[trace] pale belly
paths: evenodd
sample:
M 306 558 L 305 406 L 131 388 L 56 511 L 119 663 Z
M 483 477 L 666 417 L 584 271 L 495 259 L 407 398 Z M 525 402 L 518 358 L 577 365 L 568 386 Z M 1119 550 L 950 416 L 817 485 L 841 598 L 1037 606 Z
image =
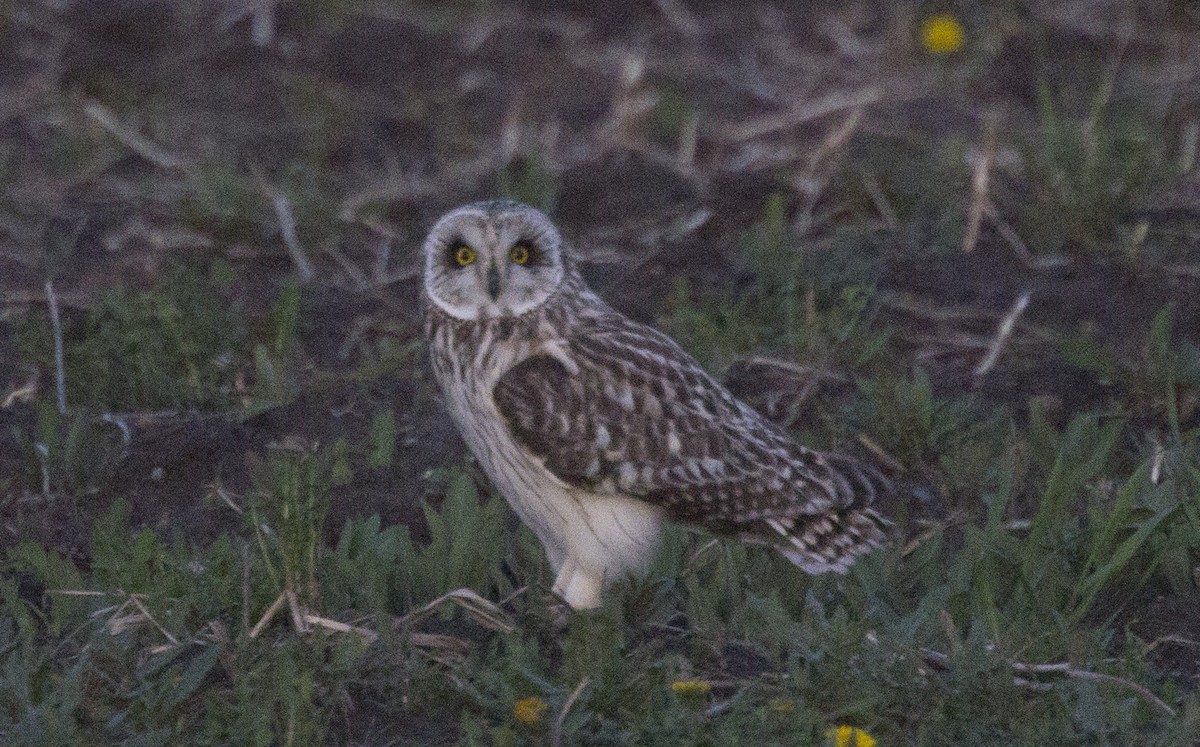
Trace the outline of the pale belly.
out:
M 643 571 L 657 549 L 664 518 L 661 510 L 648 503 L 618 495 L 603 495 L 570 487 L 551 474 L 538 459 L 520 446 L 511 435 L 489 395 L 477 392 L 467 395 L 460 390 L 457 396 L 448 396 L 450 410 L 467 444 L 490 478 L 525 524 L 531 528 L 545 547 L 549 561 L 557 573 L 568 564 L 604 585 L 622 575 Z

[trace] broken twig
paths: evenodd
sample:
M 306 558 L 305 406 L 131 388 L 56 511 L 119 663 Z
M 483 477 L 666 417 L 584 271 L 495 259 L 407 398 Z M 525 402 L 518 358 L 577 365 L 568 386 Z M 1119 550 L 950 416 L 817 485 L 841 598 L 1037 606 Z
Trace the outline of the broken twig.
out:
M 850 93 L 838 91 L 796 107 L 788 111 L 764 116 L 729 128 L 728 134 L 734 141 L 743 141 L 791 128 L 838 111 L 860 108 L 877 102 L 883 97 L 883 88 L 876 86 L 870 86 Z
M 1007 663 L 1013 671 L 1025 674 L 1060 674 L 1069 678 L 1110 684 L 1136 693 L 1146 701 L 1171 717 L 1176 717 L 1177 711 L 1143 685 L 1118 676 L 1078 669 L 1067 662 L 1037 664 L 1009 661 Z M 922 647 L 918 652 L 925 661 L 936 668 L 944 670 L 951 665 L 951 657 L 941 652 Z M 1046 684 L 1014 676 L 1013 681 L 1015 685 L 1040 690 L 1048 689 Z
M 62 329 L 58 301 L 51 280 L 46 280 L 45 289 L 51 320 L 54 341 L 55 363 L 55 378 L 58 412 L 65 415 L 67 409 L 65 385 L 65 361 Z
M 273 197 L 273 204 L 279 223 L 281 236 L 297 270 L 301 282 L 307 282 L 311 280 L 315 273 L 304 249 L 299 240 L 296 228 L 297 224 L 289 199 L 282 192 L 277 192 Z
M 168 152 L 126 124 L 110 109 L 99 102 L 91 101 L 84 105 L 84 111 L 93 121 L 123 144 L 148 161 L 161 168 L 174 169 L 186 166 L 185 160 Z
M 270 606 L 251 630 L 248 637 L 254 640 L 270 622 L 287 601 L 287 594 L 282 592 Z
M 971 253 L 977 244 L 983 219 L 990 201 L 988 192 L 990 169 L 995 154 L 996 144 L 996 121 L 992 118 L 988 118 L 984 126 L 982 149 L 975 158 L 972 182 L 972 194 L 967 216 L 967 227 L 963 237 L 962 248 L 963 253 Z
M 554 747 L 560 747 L 562 740 L 562 731 L 566 717 L 576 701 L 590 682 L 590 676 L 584 676 L 580 681 L 568 698 L 563 707 L 557 716 L 553 725 L 551 742 Z
M 1004 346 L 1011 335 L 1018 319 L 1028 305 L 1031 295 L 1031 291 L 1025 291 L 1016 301 L 1002 320 L 985 356 L 973 371 L 974 377 L 982 377 L 992 369 L 998 360 Z

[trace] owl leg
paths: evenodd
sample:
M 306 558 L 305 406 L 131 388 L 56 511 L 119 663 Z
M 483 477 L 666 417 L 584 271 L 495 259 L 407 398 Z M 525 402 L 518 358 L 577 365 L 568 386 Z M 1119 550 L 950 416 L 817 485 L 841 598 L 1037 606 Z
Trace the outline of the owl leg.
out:
M 556 574 L 561 575 L 562 570 L 568 564 L 568 558 L 564 550 L 552 543 L 545 542 L 543 543 L 549 564 Z
M 556 566 L 552 557 L 551 564 L 556 568 L 557 572 L 554 584 L 552 588 L 552 592 L 560 597 L 565 598 L 566 592 L 569 585 L 576 572 L 577 567 L 574 560 L 569 557 L 561 560 Z
M 558 575 L 553 588 L 554 592 L 563 599 L 574 609 L 592 609 L 600 606 L 603 583 L 603 577 L 590 572 L 568 557 Z

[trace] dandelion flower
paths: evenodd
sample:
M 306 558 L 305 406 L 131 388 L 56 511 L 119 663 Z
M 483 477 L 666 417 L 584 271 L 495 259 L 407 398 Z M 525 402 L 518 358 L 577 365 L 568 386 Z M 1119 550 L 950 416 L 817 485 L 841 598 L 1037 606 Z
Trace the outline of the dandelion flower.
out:
M 961 22 L 953 15 L 949 13 L 938 13 L 927 18 L 921 25 L 921 42 L 927 52 L 936 55 L 949 55 L 960 51 L 965 47 L 966 39 L 966 31 Z
M 707 695 L 711 690 L 711 683 L 705 680 L 695 679 L 689 680 L 679 680 L 672 682 L 671 687 L 672 691 L 681 695 Z
M 671 689 L 677 696 L 687 699 L 698 699 L 707 696 L 711 691 L 711 684 L 708 680 L 694 679 L 688 680 L 677 680 L 671 683 Z
M 826 733 L 826 737 L 833 742 L 834 747 L 875 747 L 877 741 L 865 731 L 861 729 L 847 725 L 843 725 L 838 727 L 829 729 Z
M 518 700 L 514 705 L 513 713 L 516 720 L 521 723 L 531 726 L 536 725 L 540 723 L 548 707 L 546 702 L 542 698 L 535 696 L 530 696 Z

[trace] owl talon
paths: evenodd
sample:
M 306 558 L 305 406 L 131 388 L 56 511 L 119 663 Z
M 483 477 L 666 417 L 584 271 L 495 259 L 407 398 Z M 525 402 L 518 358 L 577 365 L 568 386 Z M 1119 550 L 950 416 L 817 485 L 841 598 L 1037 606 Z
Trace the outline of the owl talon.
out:
M 576 572 L 576 565 L 574 560 L 568 557 L 564 560 L 559 568 L 551 592 L 560 599 L 565 600 L 567 589 Z
M 576 610 L 598 608 L 601 603 L 601 593 L 603 586 L 603 579 L 599 578 L 583 569 L 573 560 L 568 558 L 564 563 L 557 576 L 552 591 L 572 608 Z
M 568 604 L 557 602 L 550 610 L 551 618 L 551 622 L 555 630 L 560 633 L 565 631 L 569 626 L 570 616 L 572 611 Z

